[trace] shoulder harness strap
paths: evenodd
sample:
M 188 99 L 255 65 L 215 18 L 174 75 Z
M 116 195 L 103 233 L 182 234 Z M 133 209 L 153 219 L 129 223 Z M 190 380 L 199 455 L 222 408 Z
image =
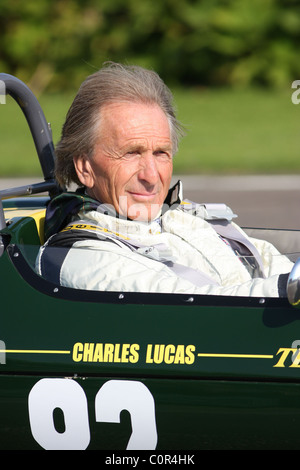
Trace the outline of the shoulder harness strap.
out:
M 41 257 L 40 268 L 42 275 L 48 279 L 58 281 L 62 263 L 68 252 L 75 242 L 89 239 L 105 241 L 114 243 L 122 247 L 126 246 L 132 251 L 136 252 L 142 255 L 164 264 L 178 276 L 183 278 L 200 287 L 207 285 L 219 285 L 216 281 L 207 275 L 192 268 L 174 262 L 169 255 L 169 249 L 164 244 L 160 244 L 153 246 L 146 246 L 135 240 L 132 240 L 117 233 L 96 225 L 92 225 L 88 224 L 84 221 L 79 220 L 69 225 L 59 233 L 52 236 L 44 246 Z M 55 249 L 55 252 L 51 251 Z
M 232 219 L 237 217 L 226 204 L 219 203 L 212 203 L 198 204 L 186 199 L 181 203 L 179 208 L 185 212 L 188 212 L 195 216 L 201 217 L 207 221 L 221 237 L 228 241 L 232 248 L 238 256 L 241 255 L 245 261 L 246 264 L 252 264 L 250 258 L 255 262 L 256 266 L 251 266 L 251 269 L 256 268 L 258 272 L 258 276 L 265 278 L 263 262 L 258 251 L 252 242 L 232 223 Z
M 209 285 L 218 285 L 217 282 L 205 274 L 193 269 L 174 262 L 166 253 L 168 253 L 168 248 L 162 244 L 153 246 L 144 246 L 139 242 L 97 225 L 89 224 L 85 221 L 79 220 L 70 224 L 61 231 L 49 238 L 44 247 L 41 258 L 41 268 L 42 274 L 49 279 L 49 264 L 52 278 L 58 279 L 61 265 L 69 250 L 77 241 L 82 241 L 87 239 L 100 240 L 115 243 L 122 247 L 126 246 L 131 250 L 165 264 L 170 269 L 180 277 L 187 279 L 197 286 Z M 260 256 L 257 250 L 247 237 L 242 234 L 231 222 L 235 215 L 229 207 L 224 204 L 197 204 L 188 200 L 184 200 L 178 208 L 184 211 L 205 219 L 214 228 L 218 235 L 227 240 L 234 251 L 239 256 L 243 256 L 245 260 L 252 258 L 255 261 L 260 277 L 265 277 L 263 270 L 263 264 Z M 54 257 L 52 249 L 57 247 L 58 252 Z M 65 247 L 65 251 L 60 249 Z M 48 274 L 46 272 L 47 266 Z

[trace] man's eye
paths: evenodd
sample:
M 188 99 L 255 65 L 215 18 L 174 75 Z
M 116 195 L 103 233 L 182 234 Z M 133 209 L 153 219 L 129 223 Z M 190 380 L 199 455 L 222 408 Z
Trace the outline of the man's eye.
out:
M 127 151 L 125 155 L 125 157 L 129 157 L 128 158 L 130 157 L 139 155 L 139 152 L 137 150 L 133 150 L 131 151 Z
M 171 158 L 171 154 L 169 152 L 161 150 L 160 150 L 156 152 L 155 151 L 155 155 L 160 158 L 167 159 Z

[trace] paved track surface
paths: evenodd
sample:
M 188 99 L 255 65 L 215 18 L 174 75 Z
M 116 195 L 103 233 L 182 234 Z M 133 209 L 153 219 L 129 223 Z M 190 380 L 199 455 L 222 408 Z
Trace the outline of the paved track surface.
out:
M 190 176 L 174 177 L 174 182 L 179 178 L 182 180 L 184 189 L 184 197 L 199 202 L 223 202 L 230 206 L 234 212 L 239 215 L 235 222 L 244 227 L 255 227 L 278 228 L 300 229 L 300 175 L 280 176 L 263 176 L 227 176 L 223 177 L 215 176 Z M 23 179 L 0 179 L 0 190 L 12 187 L 19 186 L 41 181 L 43 179 L 31 178 Z
M 184 196 L 192 200 L 199 202 L 223 202 L 230 206 L 233 211 L 238 215 L 236 221 L 240 226 L 256 227 L 300 229 L 300 176 L 297 175 L 293 176 L 254 176 L 232 177 L 191 177 L 183 178 L 184 188 Z

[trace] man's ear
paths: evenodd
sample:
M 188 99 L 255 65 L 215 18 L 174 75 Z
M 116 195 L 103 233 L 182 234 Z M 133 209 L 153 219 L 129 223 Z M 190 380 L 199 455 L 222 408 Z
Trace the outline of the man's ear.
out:
M 87 155 L 81 155 L 83 156 L 78 156 L 73 158 L 74 165 L 78 178 L 83 185 L 88 188 L 92 188 L 94 185 L 94 176 L 90 161 Z

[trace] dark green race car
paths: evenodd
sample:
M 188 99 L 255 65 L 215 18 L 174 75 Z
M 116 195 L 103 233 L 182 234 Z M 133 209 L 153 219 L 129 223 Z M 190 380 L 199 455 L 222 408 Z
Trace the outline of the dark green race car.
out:
M 55 285 L 40 277 L 35 270 L 35 260 L 40 246 L 43 242 L 43 224 L 47 202 L 61 190 L 53 178 L 54 154 L 51 133 L 39 104 L 28 88 L 16 78 L 0 73 L 0 79 L 8 93 L 18 102 L 29 124 L 40 161 L 44 179 L 42 183 L 1 191 L 0 223 L 1 247 L 0 271 L 1 279 L 0 378 L 0 449 L 66 449 L 144 450 L 261 449 L 300 449 L 299 427 L 300 423 L 300 323 L 298 269 L 297 263 L 289 278 L 288 298 L 260 298 L 140 293 L 84 291 Z M 300 253 L 300 237 L 297 231 L 262 231 L 258 238 L 268 238 L 282 251 Z

